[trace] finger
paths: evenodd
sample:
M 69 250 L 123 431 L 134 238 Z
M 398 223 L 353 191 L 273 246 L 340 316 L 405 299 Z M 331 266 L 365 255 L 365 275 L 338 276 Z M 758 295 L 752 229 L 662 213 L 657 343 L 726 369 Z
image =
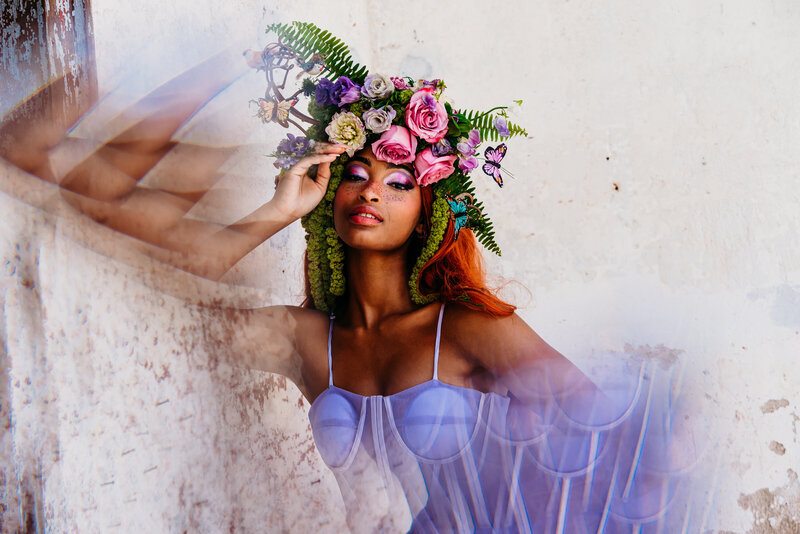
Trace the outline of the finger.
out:
M 326 190 L 331 174 L 330 166 L 331 162 L 325 162 L 318 165 L 315 181 L 318 186 L 324 190 Z
M 332 153 L 341 154 L 348 148 L 343 145 L 327 143 L 317 143 L 315 146 L 315 150 L 317 154 L 328 153 Z
M 306 157 L 301 160 L 290 169 L 290 174 L 302 176 L 306 174 L 311 166 L 333 161 L 339 155 L 334 153 L 335 154 L 319 154 Z

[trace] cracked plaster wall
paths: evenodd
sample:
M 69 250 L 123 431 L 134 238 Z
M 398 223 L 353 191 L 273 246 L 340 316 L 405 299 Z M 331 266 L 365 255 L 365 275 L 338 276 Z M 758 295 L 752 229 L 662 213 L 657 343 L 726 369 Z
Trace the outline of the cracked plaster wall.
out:
M 183 64 L 190 65 L 216 44 L 237 38 L 246 47 L 264 46 L 263 26 L 275 20 L 314 20 L 349 42 L 362 62 L 378 70 L 445 78 L 450 98 L 469 108 L 525 100 L 511 115 L 528 128 L 530 139 L 511 143 L 506 165 L 515 175 L 501 191 L 487 180 L 478 191 L 495 221 L 504 256 L 489 259 L 490 271 L 511 283 L 505 289 L 522 307 L 520 312 L 547 341 L 588 370 L 593 349 L 643 353 L 682 369 L 704 425 L 715 492 L 698 505 L 709 512 L 708 529 L 721 532 L 797 533 L 800 399 L 800 249 L 798 231 L 800 111 L 795 89 L 800 85 L 800 7 L 791 1 L 638 4 L 629 2 L 506 2 L 499 8 L 476 2 L 457 5 L 383 2 L 162 3 L 147 1 L 125 6 L 93 5 L 99 91 L 115 88 L 128 100 Z M 222 284 L 210 284 L 135 258 L 123 263 L 106 256 L 129 243 L 66 214 L 57 221 L 44 209 L 53 192 L 4 167 L 4 179 L 18 194 L 1 195 L 5 358 L 10 369 L 3 402 L 13 424 L 3 435 L 5 489 L 18 477 L 29 483 L 35 508 L 55 531 L 339 531 L 344 521 L 335 483 L 315 454 L 300 393 L 282 378 L 220 366 L 205 346 L 184 300 L 216 298 L 236 306 L 299 302 L 302 231 L 297 225 L 283 232 L 240 263 Z M 277 137 L 252 128 L 246 101 L 262 91 L 253 75 L 227 91 L 229 130 L 217 130 L 218 138 L 273 142 Z M 243 212 L 269 197 L 271 165 L 258 159 L 231 171 L 232 179 L 256 191 L 238 206 Z M 120 75 L 120 64 L 127 64 L 139 77 Z M 20 518 L 6 509 L 7 526 Z

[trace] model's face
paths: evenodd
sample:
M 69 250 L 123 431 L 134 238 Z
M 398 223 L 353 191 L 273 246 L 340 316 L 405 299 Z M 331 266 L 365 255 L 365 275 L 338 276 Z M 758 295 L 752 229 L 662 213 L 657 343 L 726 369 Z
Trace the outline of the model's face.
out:
M 377 160 L 368 148 L 354 154 L 345 168 L 342 181 L 337 190 L 333 205 L 335 229 L 343 242 L 351 248 L 388 251 L 398 249 L 406 243 L 413 232 L 423 230 L 420 220 L 421 208 L 421 194 L 413 175 L 411 165 L 399 166 Z

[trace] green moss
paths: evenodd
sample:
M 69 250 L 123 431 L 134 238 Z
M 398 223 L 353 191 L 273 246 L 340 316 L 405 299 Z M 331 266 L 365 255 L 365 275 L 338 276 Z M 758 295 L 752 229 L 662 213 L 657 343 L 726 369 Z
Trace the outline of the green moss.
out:
M 419 280 L 422 269 L 438 250 L 441 244 L 448 225 L 450 208 L 446 201 L 437 191 L 433 205 L 433 209 L 430 233 L 423 247 L 423 249 L 414 266 L 411 276 L 408 283 L 412 301 L 418 304 L 426 304 L 435 300 L 435 295 L 431 295 L 423 296 L 419 291 Z

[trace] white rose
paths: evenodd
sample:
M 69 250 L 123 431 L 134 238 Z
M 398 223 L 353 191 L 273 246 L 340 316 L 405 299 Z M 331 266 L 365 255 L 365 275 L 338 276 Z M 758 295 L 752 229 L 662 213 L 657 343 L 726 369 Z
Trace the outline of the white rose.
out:
M 334 115 L 331 121 L 325 129 L 330 141 L 333 143 L 341 144 L 347 147 L 346 151 L 350 157 L 363 147 L 366 141 L 365 127 L 360 118 L 352 112 L 339 112 Z

